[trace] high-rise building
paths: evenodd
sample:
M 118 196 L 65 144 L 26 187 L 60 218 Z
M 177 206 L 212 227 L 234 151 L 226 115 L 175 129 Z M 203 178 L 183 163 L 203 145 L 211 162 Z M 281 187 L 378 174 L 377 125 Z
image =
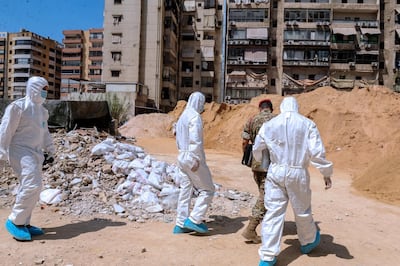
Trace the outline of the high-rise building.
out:
M 400 88 L 400 2 L 391 0 L 198 0 L 138 1 L 135 5 L 119 0 L 106 0 L 105 11 L 105 37 L 103 73 L 103 82 L 130 82 L 143 85 L 146 105 L 153 103 L 158 108 L 164 110 L 173 107 L 177 100 L 186 99 L 194 91 L 204 92 L 208 101 L 243 103 L 262 93 L 275 93 L 281 95 L 305 92 L 325 85 L 345 90 L 372 85 L 383 85 L 390 88 Z
M 170 110 L 175 107 L 177 100 L 177 89 L 179 48 L 179 27 L 180 1 L 147 1 L 143 0 L 137 1 L 106 0 L 104 15 L 104 36 L 102 81 L 106 84 L 107 91 L 130 91 L 136 93 L 135 102 L 137 112 L 144 112 L 148 109 Z
M 221 75 L 221 64 L 222 60 L 221 53 L 221 40 L 222 36 L 221 28 L 222 22 L 218 17 L 218 3 L 215 1 L 184 1 L 181 17 L 180 50 L 181 57 L 179 64 L 179 84 L 178 95 L 179 99 L 187 99 L 190 94 L 194 91 L 201 91 L 206 97 L 207 101 L 218 101 L 220 96 L 218 82 Z
M 91 29 L 87 30 L 64 30 L 63 33 L 64 34 L 62 54 L 62 76 L 61 99 L 68 99 L 70 93 L 77 92 L 104 92 L 104 86 L 101 82 L 102 64 L 103 56 L 102 52 L 103 44 L 103 29 Z
M 19 32 L 15 33 L 10 33 L 4 32 L 0 34 L 0 95 L 4 98 L 13 100 L 25 96 L 27 79 L 32 76 L 41 76 L 47 79 L 49 84 L 48 99 L 59 99 L 60 95 L 61 75 L 61 50 L 62 46 L 56 41 L 39 35 L 23 29 Z
M 241 103 L 249 101 L 251 98 L 264 93 L 275 93 L 275 81 L 271 86 L 269 80 L 271 79 L 275 80 L 277 71 L 276 60 L 274 57 L 277 49 L 270 44 L 271 35 L 277 34 L 271 31 L 271 15 L 270 2 L 266 0 L 254 1 L 242 1 L 238 0 L 234 1 L 230 0 L 226 7 L 225 17 L 226 25 L 226 42 L 222 45 L 226 45 L 226 53 L 225 89 L 223 93 L 225 101 L 232 103 Z M 273 50 L 273 56 L 270 55 Z

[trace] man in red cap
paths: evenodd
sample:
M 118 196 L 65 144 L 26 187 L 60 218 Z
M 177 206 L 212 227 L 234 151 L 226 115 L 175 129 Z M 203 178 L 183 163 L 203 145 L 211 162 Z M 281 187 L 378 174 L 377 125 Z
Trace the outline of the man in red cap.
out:
M 253 158 L 252 161 L 251 166 L 253 174 L 253 177 L 258 187 L 259 191 L 259 196 L 256 203 L 252 209 L 252 214 L 249 218 L 249 223 L 245 230 L 243 231 L 242 236 L 249 241 L 256 243 L 261 243 L 261 238 L 256 234 L 256 229 L 262 220 L 266 211 L 264 204 L 264 187 L 266 174 L 269 166 L 257 161 Z M 245 125 L 242 134 L 242 142 L 243 152 L 245 149 L 247 144 L 254 143 L 255 139 L 259 130 L 264 122 L 268 121 L 274 117 L 273 110 L 273 106 L 271 100 L 267 99 L 264 99 L 259 102 L 259 113 L 253 117 L 248 120 Z

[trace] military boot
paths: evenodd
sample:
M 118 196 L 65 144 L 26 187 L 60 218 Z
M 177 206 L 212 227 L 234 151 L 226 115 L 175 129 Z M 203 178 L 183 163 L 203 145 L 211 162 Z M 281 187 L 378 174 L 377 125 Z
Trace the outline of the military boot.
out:
M 245 230 L 243 231 L 242 236 L 246 239 L 253 242 L 253 243 L 257 244 L 261 243 L 261 237 L 257 235 L 256 230 L 257 227 L 260 222 L 260 220 L 252 217 L 249 217 L 249 223 Z

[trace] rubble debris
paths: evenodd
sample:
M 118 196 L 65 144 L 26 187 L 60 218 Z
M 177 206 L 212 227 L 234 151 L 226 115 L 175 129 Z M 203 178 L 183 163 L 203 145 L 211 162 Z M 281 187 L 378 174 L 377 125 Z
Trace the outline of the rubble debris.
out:
M 117 215 L 131 221 L 142 222 L 153 220 L 172 222 L 175 218 L 175 213 L 179 190 L 179 170 L 176 165 L 160 161 L 145 152 L 143 148 L 136 146 L 134 138 L 115 137 L 103 132 L 99 132 L 95 129 L 78 129 L 67 132 L 60 130 L 52 133 L 56 149 L 55 162 L 44 166 L 43 175 L 43 188 L 40 201 L 42 208 L 51 207 L 63 215 L 88 216 L 98 214 Z M 254 198 L 250 193 L 223 188 L 220 184 L 215 184 L 216 192 L 212 205 L 209 210 L 209 215 L 237 215 L 241 208 L 250 208 L 254 203 Z M 15 192 L 18 186 L 17 178 L 12 172 L 11 168 L 7 167 L 0 179 L 0 203 L 4 206 L 11 206 L 14 200 Z

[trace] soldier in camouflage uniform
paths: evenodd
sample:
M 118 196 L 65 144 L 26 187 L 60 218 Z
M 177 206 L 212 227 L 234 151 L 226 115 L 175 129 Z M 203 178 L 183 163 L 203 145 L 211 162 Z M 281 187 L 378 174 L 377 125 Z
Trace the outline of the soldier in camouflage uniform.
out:
M 242 234 L 243 237 L 250 241 L 254 243 L 261 243 L 261 238 L 256 234 L 256 229 L 262 220 L 266 211 L 264 204 L 264 187 L 267 170 L 261 167 L 261 162 L 255 161 L 253 157 L 251 166 L 253 174 L 254 179 L 258 187 L 259 191 L 259 196 L 256 203 L 252 209 L 252 214 L 249 218 L 249 223 L 247 227 Z M 248 120 L 245 125 L 242 134 L 243 144 L 243 151 L 249 142 L 253 144 L 259 130 L 264 122 L 268 121 L 274 117 L 272 103 L 269 99 L 265 99 L 259 102 L 259 108 L 260 112 L 256 115 Z

